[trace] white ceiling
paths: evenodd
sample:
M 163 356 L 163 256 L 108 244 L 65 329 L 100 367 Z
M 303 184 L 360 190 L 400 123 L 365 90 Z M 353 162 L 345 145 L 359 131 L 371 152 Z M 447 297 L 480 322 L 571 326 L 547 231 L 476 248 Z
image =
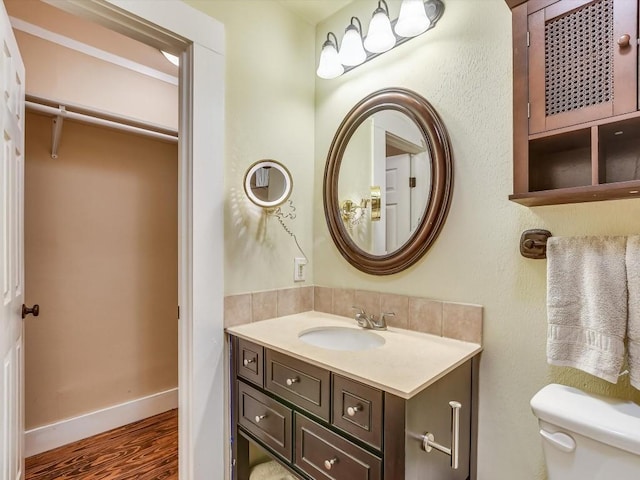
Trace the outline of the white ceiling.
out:
M 301 18 L 305 20 L 312 25 L 315 25 L 353 1 L 354 0 L 278 0 L 281 4 Z

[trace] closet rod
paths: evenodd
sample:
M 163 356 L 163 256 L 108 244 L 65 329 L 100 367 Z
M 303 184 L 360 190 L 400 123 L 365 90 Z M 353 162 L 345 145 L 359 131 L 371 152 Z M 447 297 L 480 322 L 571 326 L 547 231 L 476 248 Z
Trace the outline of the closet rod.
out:
M 57 116 L 68 119 L 110 128 L 146 136 L 171 142 L 178 142 L 178 136 L 163 133 L 122 123 L 114 121 L 79 113 L 67 111 L 63 106 L 57 108 L 28 101 L 25 102 L 27 108 L 32 110 Z

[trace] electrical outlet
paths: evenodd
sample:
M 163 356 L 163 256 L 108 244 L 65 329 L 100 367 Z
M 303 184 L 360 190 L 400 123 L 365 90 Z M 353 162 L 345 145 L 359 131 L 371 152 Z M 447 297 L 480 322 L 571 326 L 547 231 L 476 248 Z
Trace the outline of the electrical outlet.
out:
M 305 267 L 307 264 L 307 259 L 302 257 L 295 257 L 294 260 L 294 281 L 297 282 L 306 281 Z

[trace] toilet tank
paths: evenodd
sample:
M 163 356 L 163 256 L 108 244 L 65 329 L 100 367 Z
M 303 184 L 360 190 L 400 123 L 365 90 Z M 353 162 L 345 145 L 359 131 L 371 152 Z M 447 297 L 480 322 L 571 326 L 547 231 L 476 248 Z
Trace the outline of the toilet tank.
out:
M 551 384 L 542 389 L 531 399 L 531 407 L 539 422 L 549 480 L 583 480 L 640 479 L 640 406 L 632 402 L 589 394 L 577 389 L 563 385 Z

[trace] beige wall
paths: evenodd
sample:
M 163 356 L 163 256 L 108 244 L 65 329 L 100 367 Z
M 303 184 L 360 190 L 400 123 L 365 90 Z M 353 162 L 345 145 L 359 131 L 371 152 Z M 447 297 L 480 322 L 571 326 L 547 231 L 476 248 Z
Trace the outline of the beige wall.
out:
M 223 22 L 226 34 L 226 67 L 225 171 L 225 219 L 225 293 L 229 294 L 293 286 L 294 257 L 301 256 L 293 241 L 273 217 L 267 218 L 261 209 L 252 205 L 244 193 L 242 184 L 245 171 L 256 161 L 262 159 L 275 159 L 286 165 L 293 177 L 292 200 L 296 209 L 296 219 L 287 223 L 311 261 L 307 267 L 307 285 L 312 283 L 314 264 L 312 257 L 313 245 L 313 225 L 314 179 L 313 175 L 314 153 L 314 28 L 298 18 L 275 1 L 251 0 L 188 0 L 185 2 Z
M 435 29 L 338 79 L 316 81 L 315 167 L 314 256 L 316 261 L 315 284 L 376 290 L 484 305 L 484 347 L 480 370 L 479 480 L 535 479 L 544 477 L 540 438 L 528 403 L 532 395 L 546 383 L 557 382 L 640 401 L 640 392 L 630 388 L 625 377 L 617 388 L 575 370 L 548 367 L 545 358 L 546 310 L 546 261 L 527 260 L 519 255 L 518 242 L 522 229 L 546 228 L 558 236 L 620 234 L 640 232 L 640 199 L 587 204 L 526 208 L 506 200 L 512 191 L 511 36 L 511 14 L 503 0 L 447 0 L 445 14 Z M 455 183 L 450 214 L 437 242 L 418 264 L 403 273 L 387 277 L 374 277 L 358 272 L 342 259 L 328 235 L 320 202 L 324 161 L 333 135 L 343 116 L 357 101 L 370 92 L 389 86 L 409 87 L 426 97 L 441 115 L 451 137 L 455 169 Z M 371 1 L 358 0 L 317 27 L 316 56 L 328 30 L 341 34 L 352 14 L 368 20 L 374 7 Z M 397 16 L 399 1 L 392 1 L 389 6 Z
M 26 127 L 25 216 L 25 250 L 26 304 L 40 304 L 40 316 L 26 319 L 26 425 L 28 429 L 169 389 L 177 386 L 177 145 L 71 122 L 65 121 L 58 160 L 51 159 L 51 118 L 28 113 Z
M 56 44 L 29 34 L 16 30 L 15 34 L 26 67 L 26 86 L 27 94 L 67 103 L 86 106 L 174 129 L 178 127 L 178 87 L 174 85 Z M 159 51 L 104 28 L 78 18 L 36 0 L 12 0 L 6 3 L 10 15 L 59 34 L 146 65 L 177 77 L 177 69 L 166 60 Z

